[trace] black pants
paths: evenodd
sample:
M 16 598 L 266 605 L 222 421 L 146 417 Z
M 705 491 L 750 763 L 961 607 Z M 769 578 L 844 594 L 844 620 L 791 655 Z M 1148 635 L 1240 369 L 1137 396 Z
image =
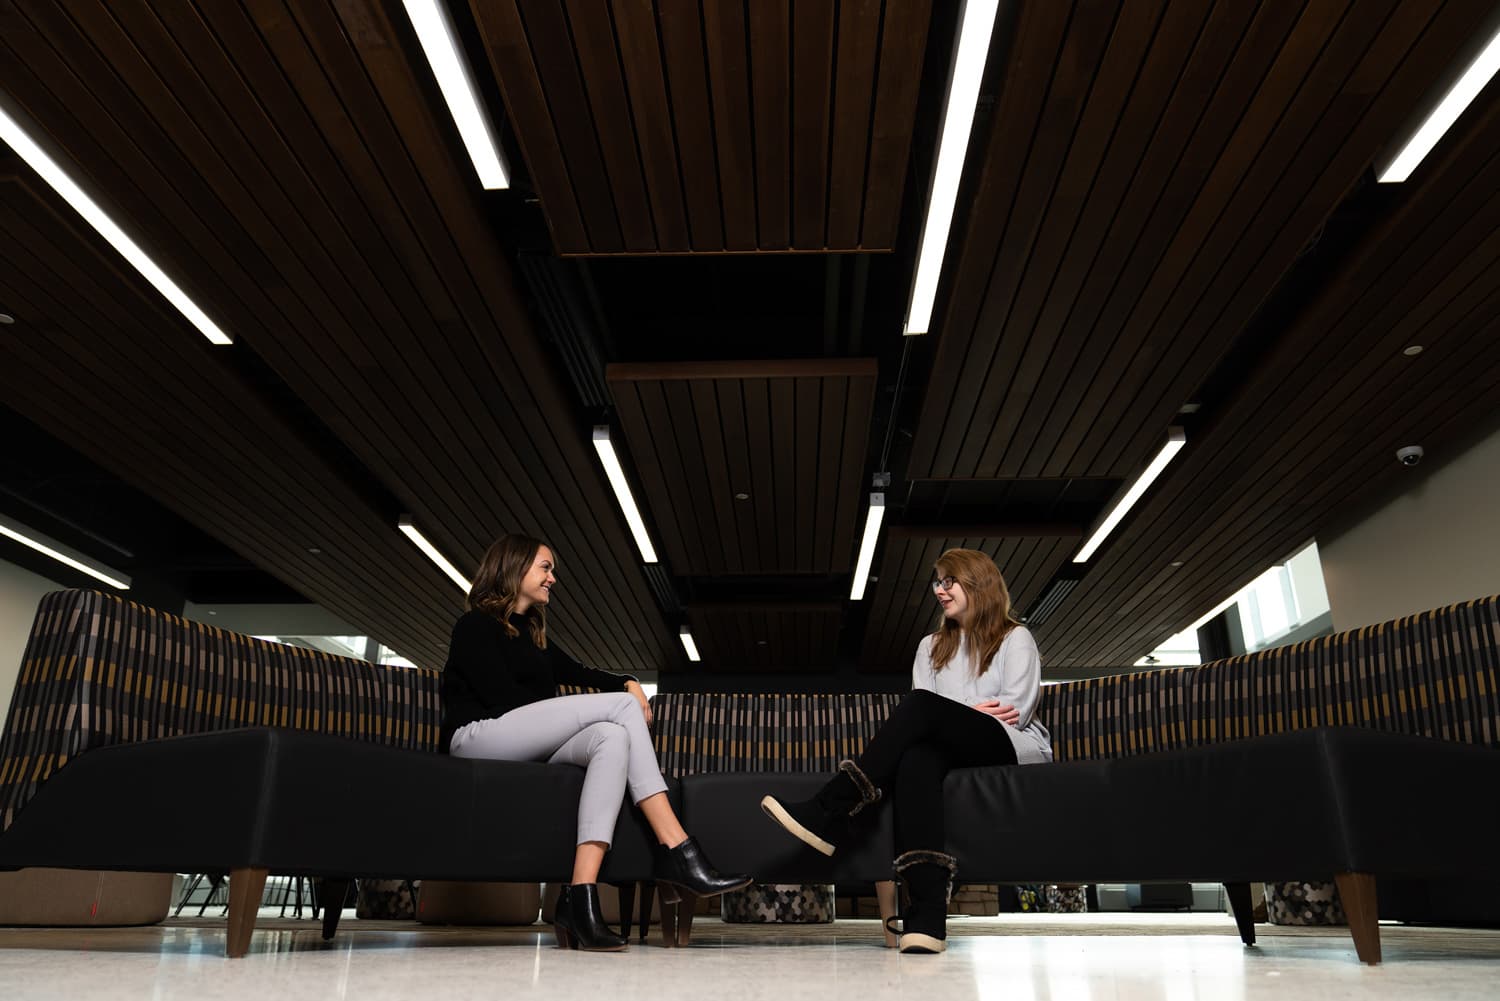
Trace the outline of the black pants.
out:
M 897 854 L 913 850 L 943 851 L 945 840 L 944 813 L 942 798 L 943 781 L 950 768 L 1018 764 L 1014 747 L 1003 726 L 991 716 L 966 705 L 925 690 L 909 692 L 870 741 L 856 763 L 893 802 Z

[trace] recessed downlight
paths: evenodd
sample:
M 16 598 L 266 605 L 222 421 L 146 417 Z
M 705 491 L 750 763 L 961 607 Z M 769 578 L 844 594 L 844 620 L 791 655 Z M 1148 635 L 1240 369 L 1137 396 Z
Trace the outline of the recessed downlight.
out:
M 6 313 L 0 313 L 0 324 L 14 324 L 16 321 L 14 316 Z
M 1424 348 L 1422 345 L 1417 345 L 1413 344 L 1403 349 L 1403 355 L 1411 357 L 1415 357 L 1423 352 Z

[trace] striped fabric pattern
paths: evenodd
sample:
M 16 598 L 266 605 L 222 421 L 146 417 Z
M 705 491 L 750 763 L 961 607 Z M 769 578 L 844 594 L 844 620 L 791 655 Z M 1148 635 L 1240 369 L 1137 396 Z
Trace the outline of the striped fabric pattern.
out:
M 18 812 L 49 776 L 83 751 L 112 744 L 254 726 L 273 726 L 327 733 L 399 747 L 435 751 L 441 723 L 438 671 L 388 667 L 255 639 L 177 617 L 101 592 L 73 590 L 52 593 L 41 600 L 0 742 L 0 832 L 9 827 Z
M 1352 725 L 1500 747 L 1500 597 L 1488 597 L 1356 630 L 1198 666 L 1121 675 L 1044 687 L 1038 712 L 1052 734 L 1055 761 L 1110 758 L 1326 725 Z M 843 757 L 854 757 L 900 699 L 900 695 L 757 695 L 673 693 L 654 697 L 657 755 L 666 774 L 746 770 L 827 772 Z
M 832 771 L 840 760 L 857 755 L 903 696 L 896 694 L 726 694 L 659 693 L 653 697 L 654 738 L 663 773 L 676 778 L 700 772 L 739 771 L 806 772 Z
M 1114 757 L 1320 726 L 1351 725 L 1500 748 L 1500 596 L 1470 601 L 1384 623 L 1194 667 L 1104 678 L 1044 688 L 1040 711 L 1051 732 L 1056 760 Z

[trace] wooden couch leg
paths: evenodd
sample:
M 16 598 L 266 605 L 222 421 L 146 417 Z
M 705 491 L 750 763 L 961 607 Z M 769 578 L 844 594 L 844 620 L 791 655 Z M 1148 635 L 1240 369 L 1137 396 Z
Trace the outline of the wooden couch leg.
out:
M 881 919 L 885 945 L 889 948 L 899 948 L 899 941 L 897 936 L 890 931 L 888 921 L 897 917 L 899 908 L 898 903 L 897 888 L 894 881 L 879 881 L 874 884 Z
M 266 868 L 243 867 L 231 869 L 229 884 L 229 912 L 226 951 L 227 958 L 240 958 L 246 954 L 254 928 L 268 873 Z
M 639 921 L 640 929 L 639 940 L 641 944 L 645 944 L 648 939 L 649 928 L 655 890 L 655 884 L 650 882 L 643 882 L 640 886 L 640 902 Z
M 1255 946 L 1254 921 L 1250 887 L 1249 883 L 1225 883 L 1225 888 L 1242 942 L 1247 946 Z
M 1375 876 L 1365 873 L 1337 873 L 1335 879 L 1342 905 L 1348 919 L 1351 933 L 1359 960 L 1370 965 L 1380 964 L 1381 958 Z
M 352 880 L 328 877 L 323 880 L 320 899 L 323 905 L 322 928 L 322 937 L 325 942 L 334 938 L 342 913 L 344 903 Z

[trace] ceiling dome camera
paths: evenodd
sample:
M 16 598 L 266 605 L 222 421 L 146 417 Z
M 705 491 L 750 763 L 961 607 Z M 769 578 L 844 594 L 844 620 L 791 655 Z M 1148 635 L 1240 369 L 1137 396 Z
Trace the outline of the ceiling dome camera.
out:
M 1424 455 L 1424 450 L 1421 446 L 1413 445 L 1400 448 L 1396 453 L 1398 461 L 1405 466 L 1415 466 L 1420 462 Z

